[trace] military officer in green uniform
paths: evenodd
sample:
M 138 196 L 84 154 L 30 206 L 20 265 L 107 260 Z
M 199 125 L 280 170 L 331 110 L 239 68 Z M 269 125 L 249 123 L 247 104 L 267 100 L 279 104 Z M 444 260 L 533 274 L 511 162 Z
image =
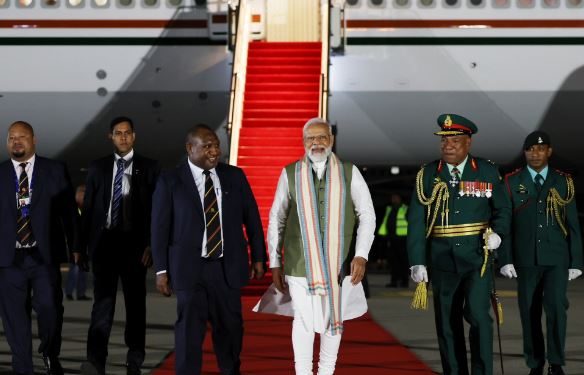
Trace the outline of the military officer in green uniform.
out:
M 527 165 L 505 176 L 505 189 L 513 203 L 512 240 L 505 240 L 500 252 L 501 273 L 508 278 L 517 278 L 518 288 L 518 299 L 523 331 L 524 356 L 531 375 L 542 375 L 546 359 L 543 333 L 541 323 L 542 306 L 546 313 L 548 375 L 564 374 L 562 367 L 565 363 L 564 355 L 568 302 L 566 294 L 568 281 L 576 278 L 582 274 L 583 259 L 581 234 L 574 194 L 574 185 L 571 177 L 565 173 L 552 169 L 548 165 L 548 160 L 552 153 L 550 137 L 545 132 L 537 131 L 528 135 L 524 143 L 524 152 Z
M 490 296 L 492 285 L 490 250 L 496 249 L 510 230 L 511 209 L 497 168 L 492 162 L 469 155 L 473 134 L 477 133 L 477 126 L 465 117 L 454 114 L 442 114 L 437 120 L 441 130 L 434 134 L 441 136 L 441 158 L 424 166 L 418 173 L 408 215 L 408 252 L 411 269 L 411 276 L 415 283 L 427 282 L 429 274 L 432 281 L 436 328 L 444 375 L 489 375 L 493 373 L 492 345 L 493 341 L 492 320 L 490 313 Z M 469 336 L 471 355 L 470 373 L 467 360 L 463 320 L 470 324 Z

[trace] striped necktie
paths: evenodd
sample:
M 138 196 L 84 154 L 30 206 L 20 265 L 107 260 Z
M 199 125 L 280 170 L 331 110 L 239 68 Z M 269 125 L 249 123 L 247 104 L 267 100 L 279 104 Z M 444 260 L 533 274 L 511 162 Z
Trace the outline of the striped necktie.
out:
M 209 171 L 207 170 L 203 171 L 205 177 L 205 192 L 204 199 L 205 215 L 207 239 L 206 247 L 207 253 L 207 257 L 211 259 L 216 259 L 220 257 L 222 253 L 222 242 L 221 225 L 218 204 L 213 182 Z
M 542 188 L 544 181 L 544 179 L 542 175 L 538 173 L 537 175 L 536 173 L 535 180 L 534 178 L 536 188 L 538 192 L 540 192 Z
M 116 228 L 120 225 L 121 221 L 122 211 L 122 188 L 123 178 L 125 166 L 125 160 L 121 158 L 117 160 L 117 169 L 114 180 L 112 199 L 111 216 L 111 228 Z
M 19 200 L 17 216 L 17 240 L 22 246 L 27 247 L 31 246 L 36 242 L 32 230 L 30 214 L 30 201 L 28 205 L 21 204 L 22 199 L 30 198 L 29 185 L 29 181 L 28 176 L 25 170 L 27 163 L 22 163 L 19 165 L 21 168 L 21 172 L 19 178 L 18 196 Z

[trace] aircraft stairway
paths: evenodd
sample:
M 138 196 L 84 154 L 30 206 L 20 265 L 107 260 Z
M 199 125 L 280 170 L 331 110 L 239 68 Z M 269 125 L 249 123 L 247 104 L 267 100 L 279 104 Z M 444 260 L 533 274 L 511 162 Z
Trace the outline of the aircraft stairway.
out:
M 321 42 L 250 42 L 247 63 L 247 73 L 244 99 L 242 123 L 240 132 L 237 165 L 245 171 L 257 201 L 265 231 L 267 231 L 269 213 L 276 189 L 278 179 L 284 166 L 300 158 L 304 153 L 301 137 L 303 124 L 309 119 L 319 115 L 319 108 L 321 56 Z M 244 290 L 244 294 L 262 294 L 271 282 L 271 276 L 267 275 L 261 282 L 254 282 Z

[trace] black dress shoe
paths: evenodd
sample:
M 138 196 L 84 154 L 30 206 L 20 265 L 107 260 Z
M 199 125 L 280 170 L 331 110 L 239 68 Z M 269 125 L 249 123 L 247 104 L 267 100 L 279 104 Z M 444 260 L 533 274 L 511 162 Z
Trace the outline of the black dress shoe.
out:
M 86 361 L 81 364 L 80 373 L 82 375 L 105 375 L 105 369 L 100 369 L 93 363 L 89 361 Z
M 133 364 L 128 363 L 127 365 L 126 363 L 127 371 L 127 375 L 141 375 L 141 373 L 140 366 Z
M 92 299 L 89 297 L 84 295 L 82 296 L 78 296 L 77 299 L 79 301 L 89 301 Z
M 43 356 L 43 360 L 45 368 L 46 374 L 47 375 L 63 375 L 64 373 L 63 369 L 58 358 L 56 357 L 49 357 Z
M 543 375 L 544 373 L 544 367 L 543 365 L 535 368 L 531 368 L 529 375 Z
M 562 366 L 558 365 L 550 364 L 548 368 L 548 375 L 565 375 L 565 373 L 562 368 Z
M 67 293 L 66 298 L 68 301 L 72 301 L 74 299 L 73 296 L 74 295 L 68 294 Z

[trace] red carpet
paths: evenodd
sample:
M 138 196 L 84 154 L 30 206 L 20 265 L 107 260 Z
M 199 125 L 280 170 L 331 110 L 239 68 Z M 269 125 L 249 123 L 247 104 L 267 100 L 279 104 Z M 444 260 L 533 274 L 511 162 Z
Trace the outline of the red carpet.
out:
M 302 142 L 302 127 L 307 120 L 318 116 L 321 51 L 321 43 L 277 42 L 250 42 L 249 47 L 242 127 L 239 141 L 238 164 L 246 173 L 257 201 L 262 219 L 264 230 L 267 230 L 269 213 L 280 173 L 284 166 L 300 158 L 304 153 Z M 271 281 L 271 276 L 267 275 L 261 282 L 254 281 L 242 291 L 246 295 L 262 295 Z
M 430 375 L 434 373 L 412 353 L 378 325 L 367 314 L 363 317 L 346 323 L 337 365 L 336 375 L 353 375 L 357 374 L 376 375 Z M 251 309 L 257 301 L 258 297 L 243 297 L 245 329 L 243 352 L 241 357 L 243 374 L 248 375 L 256 374 L 275 375 L 294 374 L 291 340 L 291 318 L 281 317 L 275 315 L 253 313 Z M 219 374 L 210 338 L 209 332 L 204 344 L 204 360 L 203 375 Z M 174 375 L 174 357 L 172 353 L 158 368 L 152 371 L 152 375 Z M 314 346 L 316 354 L 319 346 Z

